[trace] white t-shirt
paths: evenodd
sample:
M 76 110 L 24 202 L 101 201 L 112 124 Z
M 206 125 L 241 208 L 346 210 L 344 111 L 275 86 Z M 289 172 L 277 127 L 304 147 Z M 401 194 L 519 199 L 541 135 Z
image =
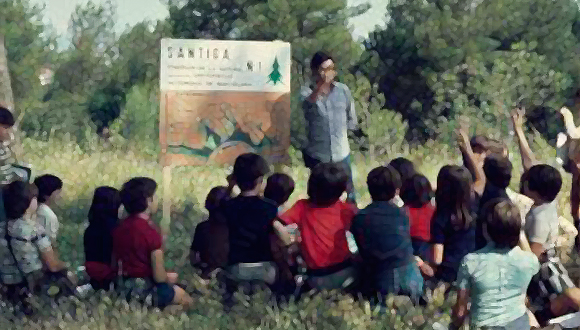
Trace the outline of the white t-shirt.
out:
M 50 207 L 45 204 L 39 204 L 37 211 L 37 220 L 39 224 L 44 228 L 46 233 L 52 241 L 56 240 L 59 227 L 58 219 L 56 215 L 50 208 Z
M 524 228 L 527 239 L 531 243 L 537 243 L 543 245 L 545 249 L 554 247 L 559 233 L 559 220 L 556 202 L 554 202 L 532 207 L 526 216 L 526 220 Z

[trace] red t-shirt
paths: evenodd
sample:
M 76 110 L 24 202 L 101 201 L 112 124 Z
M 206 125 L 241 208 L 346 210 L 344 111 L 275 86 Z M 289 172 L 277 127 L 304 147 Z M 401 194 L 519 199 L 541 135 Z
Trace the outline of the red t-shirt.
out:
M 317 269 L 326 268 L 343 262 L 351 256 L 346 236 L 346 231 L 350 229 L 352 221 L 358 210 L 354 205 L 341 201 L 339 201 L 330 207 L 322 208 L 313 207 L 308 200 L 300 200 L 280 217 L 283 222 L 287 225 L 292 224 L 297 224 L 301 239 L 301 248 L 304 260 L 308 268 L 313 269 Z
M 153 276 L 153 271 L 151 263 L 151 255 L 153 251 L 161 249 L 163 239 L 159 232 L 152 226 L 147 217 L 136 215 L 138 216 L 130 216 L 121 222 L 119 226 L 113 230 L 113 253 L 117 260 L 121 262 L 122 272 L 123 276 L 135 278 L 149 278 Z
M 419 239 L 426 242 L 430 242 L 431 236 L 430 230 L 431 228 L 431 222 L 433 215 L 435 211 L 435 207 L 432 203 L 428 203 L 420 208 L 416 208 L 405 206 L 405 209 L 409 217 L 410 225 L 410 233 L 412 238 Z

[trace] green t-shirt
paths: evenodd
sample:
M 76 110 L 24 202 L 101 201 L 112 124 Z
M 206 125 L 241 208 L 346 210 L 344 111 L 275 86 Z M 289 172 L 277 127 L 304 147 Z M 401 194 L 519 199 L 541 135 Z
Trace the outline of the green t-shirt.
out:
M 533 253 L 523 251 L 518 247 L 511 249 L 496 249 L 491 244 L 486 247 L 465 256 L 460 266 L 457 279 L 459 289 L 469 290 L 471 298 L 471 307 L 470 314 L 472 327 L 478 328 L 492 326 L 503 326 L 516 319 L 523 316 L 526 312 L 525 298 L 528 286 L 532 278 L 539 270 L 539 261 Z

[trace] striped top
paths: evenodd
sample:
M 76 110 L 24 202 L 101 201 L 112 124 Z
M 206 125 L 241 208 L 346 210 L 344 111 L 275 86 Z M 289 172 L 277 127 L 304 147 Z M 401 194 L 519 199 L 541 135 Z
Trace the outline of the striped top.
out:
M 0 142 L 0 186 L 6 185 L 13 181 L 14 174 L 12 170 L 12 166 L 15 162 L 11 148 L 11 144 L 14 139 L 12 134 L 9 141 Z

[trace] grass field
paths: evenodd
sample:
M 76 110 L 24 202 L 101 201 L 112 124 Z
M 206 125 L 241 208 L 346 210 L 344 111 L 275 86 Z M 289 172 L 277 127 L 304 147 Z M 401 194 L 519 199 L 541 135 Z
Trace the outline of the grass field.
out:
M 258 295 L 240 304 L 230 315 L 224 315 L 219 302 L 220 296 L 213 283 L 208 287 L 202 285 L 189 264 L 187 256 L 195 224 L 204 219 L 203 203 L 205 196 L 212 187 L 225 184 L 227 170 L 223 168 L 199 168 L 189 167 L 173 169 L 172 191 L 172 214 L 171 233 L 167 241 L 166 268 L 174 270 L 200 292 L 194 295 L 195 307 L 186 313 L 169 313 L 124 303 L 105 295 L 81 301 L 74 299 L 57 309 L 46 308 L 43 316 L 9 325 L 7 313 L 0 320 L 0 328 L 16 327 L 30 329 L 59 327 L 63 329 L 315 329 L 433 329 L 432 323 L 442 318 L 448 318 L 450 302 L 446 302 L 437 294 L 436 303 L 427 310 L 414 310 L 409 307 L 405 315 L 381 314 L 374 313 L 367 304 L 354 301 L 350 298 L 337 294 L 319 295 L 282 308 L 266 303 L 266 297 Z M 161 183 L 161 168 L 157 163 L 156 157 L 136 148 L 123 147 L 115 148 L 92 145 L 87 151 L 74 144 L 55 140 L 45 142 L 24 138 L 25 161 L 33 165 L 33 176 L 49 173 L 57 175 L 64 180 L 63 198 L 60 205 L 54 208 L 61 222 L 57 249 L 62 259 L 75 269 L 84 262 L 82 237 L 94 188 L 103 185 L 119 187 L 128 179 L 135 176 L 149 176 Z M 408 156 L 430 180 L 435 181 L 439 167 L 449 163 L 458 163 L 459 159 L 454 149 L 447 146 L 433 144 L 413 150 L 402 150 L 398 153 L 377 159 L 357 154 L 354 161 L 355 182 L 361 208 L 370 201 L 365 187 L 366 175 L 372 168 L 399 155 Z M 290 203 L 305 196 L 305 185 L 308 174 L 296 154 L 292 152 L 292 166 L 285 168 L 298 184 Z M 555 151 L 539 141 L 532 145 L 544 161 L 554 162 Z M 559 198 L 562 215 L 568 215 L 569 176 L 565 174 L 565 185 Z M 519 178 L 519 159 L 514 151 L 514 178 Z M 416 321 L 417 316 L 422 314 L 427 323 Z M 517 189 L 518 180 L 513 179 L 513 188 Z

